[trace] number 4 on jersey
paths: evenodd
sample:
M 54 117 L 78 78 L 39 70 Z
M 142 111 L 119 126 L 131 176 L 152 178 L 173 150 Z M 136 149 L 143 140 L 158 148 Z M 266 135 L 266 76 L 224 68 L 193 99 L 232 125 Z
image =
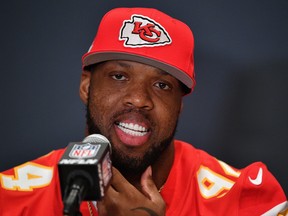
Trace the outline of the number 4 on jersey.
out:
M 1 184 L 3 188 L 8 190 L 29 191 L 33 191 L 34 188 L 39 188 L 44 187 L 50 184 L 51 181 L 53 176 L 53 169 L 54 168 L 41 165 L 34 163 L 29 162 L 17 167 L 15 169 L 14 168 L 15 176 L 11 175 L 7 175 L 1 174 Z
M 227 175 L 226 177 L 215 172 L 209 168 L 205 166 L 201 165 L 197 173 L 197 177 L 199 189 L 201 194 L 203 198 L 208 199 L 215 197 L 219 198 L 224 196 L 233 186 L 235 182 L 231 179 L 228 178 L 228 176 L 235 177 L 233 178 L 238 178 L 240 175 L 240 171 L 237 170 L 237 171 L 225 163 L 221 161 L 218 161 L 223 170 Z

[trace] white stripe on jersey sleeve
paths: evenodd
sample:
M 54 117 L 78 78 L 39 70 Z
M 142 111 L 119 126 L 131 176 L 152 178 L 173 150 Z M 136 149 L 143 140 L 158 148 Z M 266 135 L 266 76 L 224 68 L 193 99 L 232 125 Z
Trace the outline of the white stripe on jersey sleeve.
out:
M 287 207 L 288 209 L 288 202 L 286 201 L 284 202 L 279 204 L 271 209 L 265 213 L 260 216 L 275 216 L 282 211 L 284 211 Z

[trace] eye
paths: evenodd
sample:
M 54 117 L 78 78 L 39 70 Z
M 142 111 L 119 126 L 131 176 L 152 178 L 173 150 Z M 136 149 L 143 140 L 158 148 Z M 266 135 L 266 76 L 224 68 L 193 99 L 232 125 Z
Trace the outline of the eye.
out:
M 112 78 L 116 80 L 123 81 L 128 79 L 122 74 L 114 74 L 110 76 L 112 77 Z
M 164 90 L 168 90 L 172 88 L 166 83 L 164 82 L 158 82 L 154 84 L 156 85 L 155 86 L 159 88 L 160 89 Z

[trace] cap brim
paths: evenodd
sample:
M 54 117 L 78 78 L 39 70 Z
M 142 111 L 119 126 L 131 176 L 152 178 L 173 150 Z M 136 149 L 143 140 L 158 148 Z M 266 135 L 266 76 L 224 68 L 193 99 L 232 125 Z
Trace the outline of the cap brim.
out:
M 83 65 L 84 67 L 101 62 L 107 61 L 110 60 L 128 60 L 138 62 L 156 67 L 168 73 L 173 76 L 180 81 L 190 89 L 192 88 L 193 84 L 193 82 L 191 78 L 183 71 L 182 71 L 175 67 L 167 64 L 158 60 L 153 59 L 143 56 L 136 55 L 122 52 L 98 52 L 96 53 L 91 53 L 88 55 L 83 57 Z

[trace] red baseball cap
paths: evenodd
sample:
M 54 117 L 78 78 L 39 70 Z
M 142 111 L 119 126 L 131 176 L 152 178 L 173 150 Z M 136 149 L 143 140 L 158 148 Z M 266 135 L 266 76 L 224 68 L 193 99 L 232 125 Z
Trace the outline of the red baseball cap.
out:
M 184 23 L 171 17 L 164 13 L 158 10 L 150 8 L 116 8 L 105 14 L 101 21 L 95 38 L 90 48 L 87 53 L 83 55 L 82 60 L 83 68 L 93 64 L 109 60 L 130 60 L 150 65 L 163 70 L 170 74 L 180 81 L 192 91 L 195 85 L 194 62 L 194 41 L 193 34 L 189 27 Z

